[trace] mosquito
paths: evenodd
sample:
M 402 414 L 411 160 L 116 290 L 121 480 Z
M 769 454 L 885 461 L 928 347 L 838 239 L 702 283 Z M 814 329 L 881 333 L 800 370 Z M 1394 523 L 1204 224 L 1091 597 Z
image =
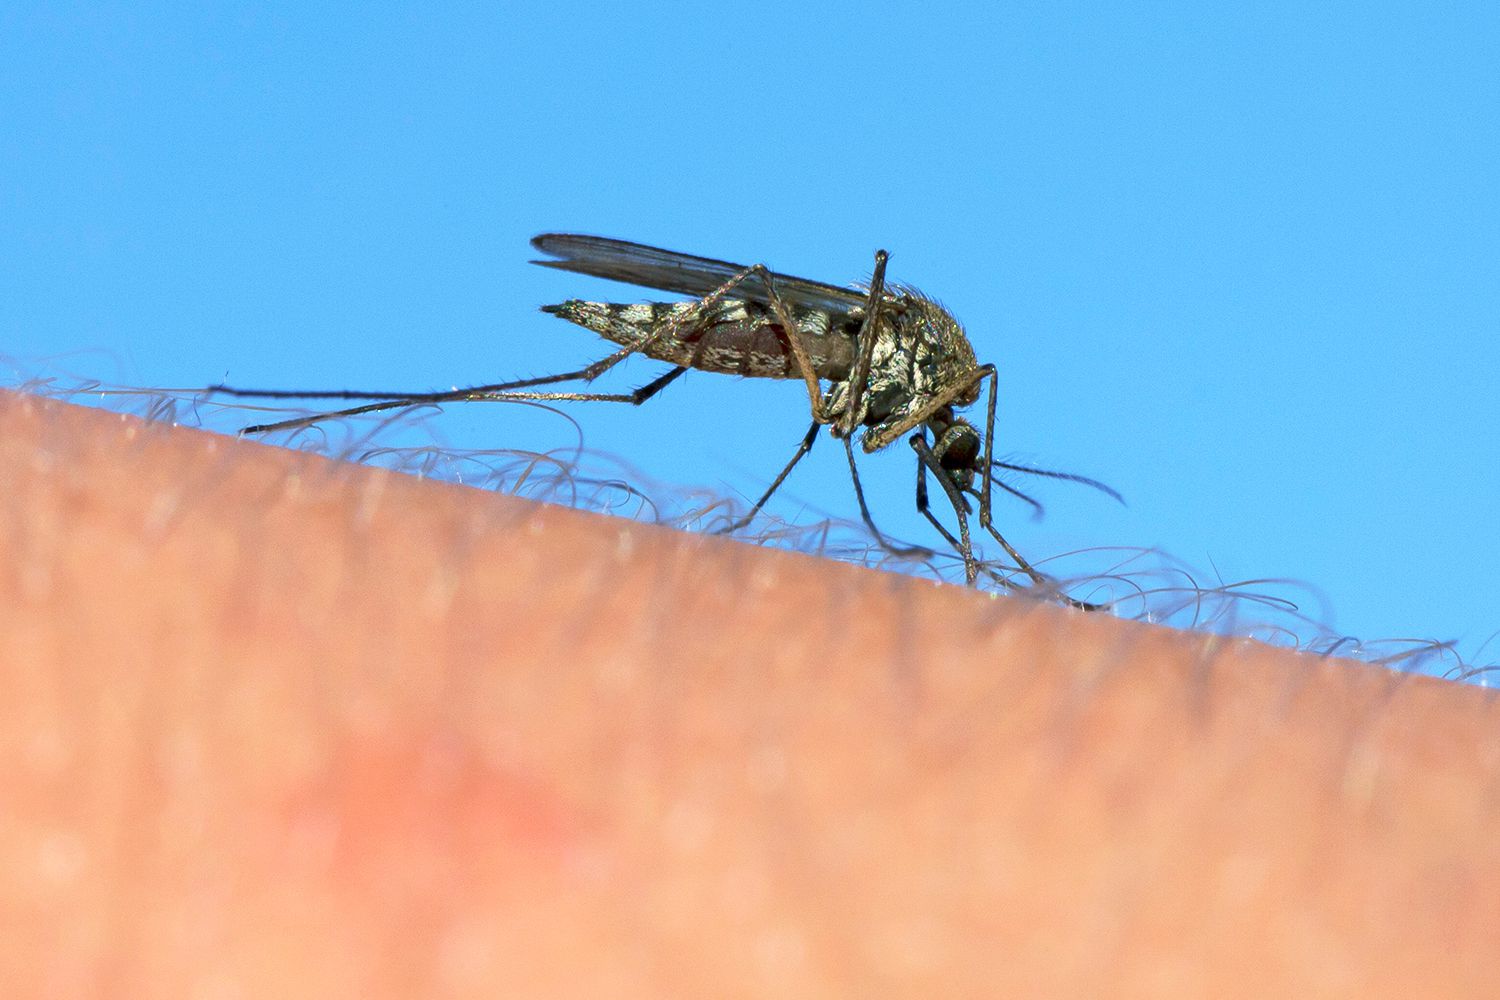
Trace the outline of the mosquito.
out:
M 900 553 L 931 551 L 894 546 L 877 528 L 866 504 L 854 456 L 855 437 L 866 454 L 882 450 L 904 435 L 917 458 L 916 507 L 963 560 L 967 584 L 975 585 L 981 573 L 970 532 L 971 499 L 978 502 L 978 521 L 1034 586 L 1055 589 L 1057 585 L 1026 560 L 992 524 L 992 495 L 996 486 L 1041 509 L 1034 499 L 997 478 L 1000 469 L 1081 483 L 1121 500 L 1113 489 L 1087 477 L 1004 462 L 993 457 L 998 379 L 993 364 L 980 364 L 962 326 L 947 309 L 910 287 L 885 281 L 888 253 L 876 251 L 871 279 L 863 285 L 839 286 L 772 272 L 764 264 L 740 265 L 600 236 L 548 233 L 535 236 L 531 246 L 549 258 L 533 264 L 689 296 L 691 301 L 618 303 L 571 300 L 541 308 L 619 345 L 612 354 L 572 372 L 445 391 L 403 394 L 356 391 L 250 390 L 215 384 L 210 392 L 252 397 L 370 399 L 370 403 L 242 429 L 246 435 L 304 427 L 324 420 L 413 406 L 465 401 L 591 401 L 641 405 L 690 369 L 753 377 L 800 380 L 808 393 L 812 423 L 788 462 L 746 514 L 722 530 L 730 533 L 750 524 L 811 449 L 824 426 L 843 443 L 862 519 L 882 547 Z M 636 353 L 673 367 L 641 388 L 622 393 L 541 389 L 566 382 L 588 384 Z M 937 517 L 929 502 L 929 475 L 956 512 L 957 536 Z M 985 400 L 983 433 L 959 412 L 979 402 Z M 1021 585 L 985 567 L 991 577 L 1010 589 Z M 1092 611 L 1099 606 L 1063 596 L 1070 605 Z

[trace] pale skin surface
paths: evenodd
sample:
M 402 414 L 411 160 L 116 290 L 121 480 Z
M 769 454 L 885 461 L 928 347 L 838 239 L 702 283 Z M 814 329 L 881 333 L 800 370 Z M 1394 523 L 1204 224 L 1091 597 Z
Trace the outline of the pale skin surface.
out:
M 1154 628 L 551 508 L 43 401 L 0 396 L 0 806 L 0 977 L 7 997 L 984 996 L 1493 996 L 1500 958 L 1500 709 L 1483 690 Z

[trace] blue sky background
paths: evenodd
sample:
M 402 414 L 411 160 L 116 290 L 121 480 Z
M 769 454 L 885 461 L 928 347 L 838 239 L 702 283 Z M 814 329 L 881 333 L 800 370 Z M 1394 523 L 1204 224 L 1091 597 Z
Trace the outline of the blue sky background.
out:
M 891 251 L 890 275 L 942 299 L 966 324 L 980 357 L 1001 369 L 1001 453 L 1106 479 L 1130 499 L 1126 510 L 1088 492 L 1041 487 L 1050 516 L 1033 524 L 1019 507 L 1001 508 L 1007 535 L 1034 557 L 1092 545 L 1153 545 L 1226 578 L 1293 577 L 1323 589 L 1336 627 L 1359 636 L 1455 638 L 1470 656 L 1500 625 L 1500 400 L 1500 9 L 1493 4 L 831 4 L 177 5 L 8 3 L 0 11 L 0 352 L 32 360 L 82 350 L 56 366 L 139 385 L 247 384 L 433 388 L 557 371 L 600 356 L 599 342 L 535 309 L 569 297 L 638 298 L 634 290 L 527 266 L 531 234 L 562 229 L 618 236 L 842 283 L 865 277 L 877 246 Z M 694 375 L 642 410 L 575 406 L 591 447 L 619 454 L 664 481 L 757 494 L 806 430 L 807 402 L 800 386 Z M 448 411 L 437 424 L 454 445 L 539 447 L 569 439 L 567 426 L 505 406 Z M 840 451 L 825 440 L 790 482 L 781 512 L 855 513 Z M 911 510 L 912 457 L 903 444 L 866 463 L 876 515 L 899 535 L 930 538 Z M 635 363 L 620 383 L 640 384 L 660 367 Z

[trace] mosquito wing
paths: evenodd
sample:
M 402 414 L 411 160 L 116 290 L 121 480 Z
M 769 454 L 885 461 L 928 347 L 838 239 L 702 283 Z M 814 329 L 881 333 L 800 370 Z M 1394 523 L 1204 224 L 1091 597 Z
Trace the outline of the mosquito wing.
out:
M 533 261 L 540 265 L 636 285 L 700 297 L 712 292 L 746 268 L 741 265 L 676 252 L 625 241 L 589 235 L 548 233 L 536 236 L 531 242 L 535 249 L 558 259 Z M 849 288 L 773 273 L 774 288 L 785 302 L 841 315 L 865 306 L 866 293 Z M 769 295 L 762 280 L 752 277 L 731 291 L 730 298 L 769 304 Z

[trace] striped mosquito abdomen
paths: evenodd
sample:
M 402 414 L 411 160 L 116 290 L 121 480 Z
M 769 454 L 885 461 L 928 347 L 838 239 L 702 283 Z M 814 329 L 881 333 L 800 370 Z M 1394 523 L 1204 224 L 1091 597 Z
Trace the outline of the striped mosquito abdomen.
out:
M 784 334 L 765 306 L 739 301 L 726 301 L 706 323 L 688 323 L 695 302 L 655 302 L 624 304 L 571 300 L 560 304 L 543 307 L 543 311 L 559 316 L 622 346 L 636 346 L 661 328 L 675 322 L 682 330 L 681 337 L 675 330 L 645 345 L 643 353 L 654 359 L 699 370 L 752 377 L 795 378 L 802 377 Z M 845 332 L 832 330 L 829 313 L 812 309 L 797 310 L 795 316 L 819 378 L 836 381 L 848 379 L 853 360 L 853 341 Z

